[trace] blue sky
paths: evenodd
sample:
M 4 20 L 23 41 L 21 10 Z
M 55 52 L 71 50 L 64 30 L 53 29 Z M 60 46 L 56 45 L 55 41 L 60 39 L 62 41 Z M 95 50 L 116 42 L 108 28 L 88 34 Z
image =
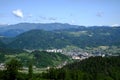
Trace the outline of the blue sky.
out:
M 120 25 L 120 0 L 0 0 L 0 24 L 15 24 L 24 22 L 37 23 L 52 23 L 56 22 L 63 23 L 67 23 L 71 24 L 88 26 L 99 25 Z

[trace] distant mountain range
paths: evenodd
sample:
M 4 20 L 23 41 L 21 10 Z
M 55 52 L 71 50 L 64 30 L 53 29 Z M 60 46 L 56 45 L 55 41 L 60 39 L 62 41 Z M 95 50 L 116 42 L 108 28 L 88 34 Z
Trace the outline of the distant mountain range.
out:
M 0 28 L 0 32 L 1 36 L 6 36 L 0 38 L 2 42 L 1 45 L 4 42 L 7 46 L 7 47 L 11 48 L 22 49 L 43 49 L 64 48 L 67 46 L 76 46 L 82 48 L 90 47 L 105 46 L 120 46 L 120 34 L 119 36 L 120 31 L 120 27 L 116 27 L 102 26 L 97 26 L 89 27 L 73 25 L 57 23 L 46 24 L 42 24 L 24 23 L 20 23 L 20 24 L 5 26 Z
M 81 26 L 67 24 L 57 23 L 49 23 L 45 24 L 39 23 L 18 23 L 20 24 L 10 25 L 6 25 L 2 26 L 1 24 L 0 29 L 0 36 L 14 37 L 24 32 L 35 29 L 39 29 L 48 31 L 57 30 L 66 29 L 73 28 L 77 28 Z
M 64 23 L 18 23 L 20 24 L 8 25 L 0 25 L 0 36 L 10 37 L 14 37 L 24 32 L 29 31 L 34 29 L 38 29 L 47 31 L 60 30 L 66 29 L 77 28 L 75 29 L 79 28 L 83 28 L 82 29 L 86 28 L 86 26 L 72 25 L 66 23 L 62 24 Z M 89 26 L 92 27 L 111 27 L 109 26 Z

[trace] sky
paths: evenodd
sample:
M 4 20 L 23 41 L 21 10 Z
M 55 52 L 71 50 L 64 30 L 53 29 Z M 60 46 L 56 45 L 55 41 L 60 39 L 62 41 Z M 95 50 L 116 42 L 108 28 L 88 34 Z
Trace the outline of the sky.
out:
M 0 0 L 0 25 L 7 24 L 14 24 L 26 22 L 29 23 L 56 23 L 54 22 L 61 23 L 67 23 L 76 25 L 91 26 L 103 26 L 101 25 L 107 26 L 105 25 L 114 26 L 119 26 L 120 24 L 120 0 Z

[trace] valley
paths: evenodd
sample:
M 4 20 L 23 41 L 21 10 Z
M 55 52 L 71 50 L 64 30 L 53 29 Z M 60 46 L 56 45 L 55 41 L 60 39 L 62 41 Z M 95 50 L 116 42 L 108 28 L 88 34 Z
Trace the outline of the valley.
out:
M 26 55 L 26 59 L 29 57 L 34 57 L 34 54 L 31 52 L 38 51 L 56 52 L 60 53 L 60 54 L 68 56 L 70 58 L 76 59 L 80 59 L 81 56 L 83 59 L 86 58 L 93 56 L 116 56 L 120 55 L 120 48 L 119 50 L 120 44 L 120 36 L 118 35 L 120 31 L 120 27 L 99 26 L 93 26 L 89 27 L 81 26 L 66 24 L 58 23 L 44 24 L 26 23 L 22 23 L 13 25 L 8 25 L 5 27 L 1 27 L 2 30 L 4 30 L 0 32 L 0 36 L 4 36 L 5 37 L 0 37 L 0 49 L 2 55 L 3 53 L 5 57 L 9 57 L 10 56 L 5 54 L 13 54 L 18 55 L 19 53 L 21 57 L 23 54 L 24 58 Z M 25 32 L 20 32 L 20 33 L 13 37 L 10 33 L 16 31 L 16 29 L 20 29 Z M 3 35 L 3 33 L 5 34 L 9 34 L 7 35 Z M 17 56 L 15 56 L 13 55 L 13 57 L 19 57 Z M 50 29 L 47 27 L 51 27 Z M 58 26 L 60 27 L 57 27 Z M 29 27 L 31 28 L 28 28 Z M 20 50 L 20 53 L 19 52 Z
M 120 80 L 120 0 L 0 0 L 0 58 L 0 80 Z

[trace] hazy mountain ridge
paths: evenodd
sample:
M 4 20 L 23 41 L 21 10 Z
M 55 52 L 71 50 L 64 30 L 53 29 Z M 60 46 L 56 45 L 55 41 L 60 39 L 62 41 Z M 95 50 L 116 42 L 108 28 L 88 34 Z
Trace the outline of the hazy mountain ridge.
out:
M 77 25 L 73 25 L 65 23 L 18 23 L 20 24 L 6 25 L 3 26 L 2 24 L 0 27 L 0 35 L 3 36 L 10 37 L 14 37 L 20 34 L 30 30 L 37 29 L 49 31 L 57 30 L 72 29 L 79 29 L 77 28 L 85 29 L 91 27 L 92 28 L 96 28 L 94 27 L 99 28 L 105 27 L 103 28 L 108 27 L 113 27 L 111 26 L 89 26 L 89 27 Z M 119 27 L 118 25 L 117 27 Z
M 39 29 L 48 31 L 57 30 L 63 29 L 76 28 L 80 27 L 81 26 L 67 24 L 66 22 L 65 24 L 59 23 L 45 23 L 47 24 L 41 23 L 21 23 L 13 25 L 9 25 L 2 27 L 0 27 L 0 34 L 1 36 L 14 37 L 24 32 L 35 29 Z

